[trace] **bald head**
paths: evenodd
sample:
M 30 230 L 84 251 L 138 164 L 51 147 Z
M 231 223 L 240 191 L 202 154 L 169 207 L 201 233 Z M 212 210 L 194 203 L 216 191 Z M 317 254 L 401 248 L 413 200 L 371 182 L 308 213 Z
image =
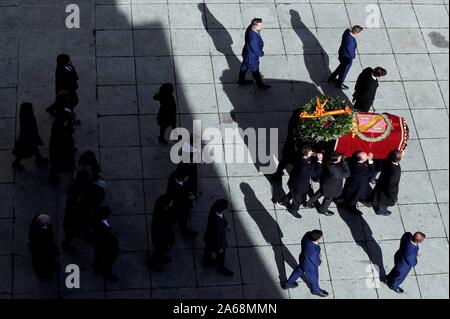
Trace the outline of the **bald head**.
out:
M 51 224 L 51 219 L 48 215 L 44 214 L 40 214 L 37 218 L 37 223 L 38 221 L 39 226 L 44 227 L 45 227 Z
M 365 152 L 360 152 L 356 155 L 358 162 L 359 162 L 363 163 L 367 161 L 368 159 L 368 154 Z
M 413 236 L 412 240 L 414 241 L 412 242 L 419 244 L 423 242 L 426 238 L 426 235 L 424 233 L 420 232 L 416 232 Z

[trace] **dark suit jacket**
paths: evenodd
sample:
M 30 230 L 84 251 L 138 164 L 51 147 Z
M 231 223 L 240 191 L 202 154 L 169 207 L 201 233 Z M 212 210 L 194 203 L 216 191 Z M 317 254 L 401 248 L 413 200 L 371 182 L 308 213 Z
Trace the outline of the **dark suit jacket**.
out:
M 417 258 L 419 251 L 419 247 L 414 245 L 411 240 L 413 236 L 411 232 L 407 232 L 401 237 L 400 249 L 396 252 L 395 257 L 395 264 L 401 273 L 403 269 L 404 270 L 409 272 L 409 270 L 417 265 Z
M 383 166 L 380 176 L 376 185 L 373 192 L 373 207 L 386 206 L 394 206 L 397 201 L 398 197 L 399 187 L 401 176 L 401 169 L 400 165 L 396 165 L 389 161 L 386 161 Z
M 318 279 L 318 269 L 321 264 L 321 260 L 320 257 L 321 253 L 321 249 L 319 245 L 313 242 L 310 238 L 310 231 L 303 236 L 301 243 L 302 250 L 299 259 L 299 265 L 302 270 L 307 273 L 310 278 L 312 274 L 316 274 L 309 279 Z
M 167 194 L 174 200 L 175 204 L 174 210 L 178 210 L 176 213 L 186 212 L 190 207 L 192 203 L 189 198 L 189 194 L 190 190 L 188 181 L 184 182 L 182 186 L 177 182 L 175 177 L 176 173 L 174 171 L 169 178 Z
M 223 249 L 227 249 L 227 229 L 228 223 L 224 215 L 222 218 L 218 216 L 214 210 L 211 210 L 209 214 L 207 228 L 204 236 L 204 240 L 207 248 L 213 252 L 217 252 Z
M 356 160 L 352 160 L 350 163 L 350 177 L 346 181 L 344 188 L 343 195 L 345 201 L 347 205 L 352 206 L 356 205 L 359 200 L 363 200 L 367 198 L 370 194 L 371 189 L 369 183 L 370 185 L 370 179 L 373 174 L 375 170 L 375 164 L 360 163 Z
M 309 188 L 311 178 L 315 178 L 319 177 L 322 171 L 322 163 L 311 164 L 309 160 L 304 158 L 302 158 L 295 161 L 293 170 L 291 174 L 290 178 L 288 182 L 288 185 L 292 192 L 298 194 L 302 194 L 307 192 Z
M 351 30 L 347 29 L 343 34 L 340 48 L 339 49 L 339 57 L 342 58 L 354 59 L 356 56 L 357 43 L 356 38 L 352 35 L 351 34 Z
M 251 24 L 247 29 L 245 35 L 245 43 L 242 54 L 245 63 L 250 67 L 253 72 L 259 70 L 259 58 L 265 55 L 263 50 L 264 46 L 263 39 L 259 33 L 253 31 Z
M 378 80 L 374 79 L 372 75 L 373 69 L 369 67 L 362 71 L 362 72 L 358 77 L 355 87 L 355 91 L 353 95 L 353 98 L 355 102 L 354 107 L 355 108 L 363 112 L 368 112 L 373 104 L 377 90 L 379 86 Z
M 350 170 L 347 161 L 342 161 L 338 164 L 330 163 L 326 164 L 323 170 L 321 177 L 321 189 L 322 193 L 325 197 L 332 198 L 336 198 L 340 196 L 342 192 L 344 179 L 350 177 Z
M 78 88 L 78 75 L 74 66 L 70 66 L 68 67 L 58 67 L 55 73 L 55 90 L 57 95 L 60 91 L 65 91 L 72 92 L 76 91 Z

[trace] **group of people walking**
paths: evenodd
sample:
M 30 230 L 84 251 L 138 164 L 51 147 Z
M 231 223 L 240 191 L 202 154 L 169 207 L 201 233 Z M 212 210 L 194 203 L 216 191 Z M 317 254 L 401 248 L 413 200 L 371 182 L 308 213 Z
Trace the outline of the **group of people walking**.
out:
M 69 253 L 75 252 L 74 239 L 82 237 L 94 246 L 94 268 L 108 280 L 118 282 L 118 277 L 113 274 L 113 265 L 119 254 L 119 241 L 112 231 L 110 220 L 111 208 L 104 204 L 106 183 L 102 180 L 100 166 L 93 152 L 85 152 L 75 164 L 76 147 L 73 135 L 76 126 L 81 124 L 74 111 L 79 101 L 77 94 L 78 76 L 69 56 L 64 54 L 57 57 L 55 102 L 45 110 L 54 117 L 50 141 L 50 182 L 57 182 L 60 173 L 68 170 L 74 179 L 68 193 L 64 222 L 65 235 L 61 245 L 63 250 Z M 387 208 L 396 204 L 401 174 L 400 164 L 405 152 L 395 151 L 380 165 L 375 164 L 373 154 L 360 151 L 348 160 L 343 155 L 336 152 L 327 153 L 305 144 L 298 150 L 293 129 L 299 119 L 300 110 L 296 110 L 291 118 L 282 160 L 273 178 L 279 178 L 290 163 L 293 167 L 288 183 L 289 193 L 276 203 L 300 219 L 300 207 L 317 207 L 319 213 L 328 216 L 335 215 L 329 208 L 333 202 L 353 214 L 362 214 L 357 208 L 358 202 L 371 203 L 376 214 L 386 216 L 392 214 Z M 158 198 L 154 205 L 151 232 L 153 252 L 145 261 L 151 271 L 162 271 L 162 265 L 173 261 L 168 255 L 176 240 L 174 225 L 177 220 L 182 238 L 193 239 L 200 233 L 192 229 L 190 219 L 191 212 L 201 195 L 201 173 L 199 164 L 181 162 L 169 178 L 167 191 Z M 203 261 L 204 267 L 215 266 L 220 273 L 226 276 L 233 276 L 233 272 L 225 266 L 225 261 L 229 224 L 224 214 L 230 208 L 227 199 L 219 199 L 212 204 L 203 238 L 205 245 Z M 52 228 L 52 219 L 44 213 L 38 213 L 32 220 L 29 233 L 29 246 L 37 276 L 50 276 L 53 272 L 58 251 Z M 300 277 L 306 281 L 312 293 L 322 297 L 328 296 L 328 292 L 320 288 L 318 270 L 323 261 L 319 244 L 324 234 L 319 229 L 305 233 L 301 241 L 302 248 L 298 265 L 284 285 L 285 289 L 295 288 Z M 31 103 L 23 103 L 20 112 L 20 134 L 14 149 L 15 160 L 12 165 L 19 173 L 26 168 L 20 162 L 35 155 L 36 164 L 47 165 L 48 161 L 39 153 L 39 146 L 43 145 Z M 264 83 L 260 71 L 260 58 L 264 56 L 264 43 L 261 35 L 262 19 L 254 18 L 246 31 L 242 65 L 240 69 L 238 83 L 242 86 L 253 82 L 246 79 L 246 73 L 250 70 L 258 88 L 268 90 L 271 86 Z M 395 266 L 385 280 L 390 288 L 399 293 L 404 291 L 399 287 L 409 272 L 417 263 L 418 246 L 427 237 L 422 232 L 403 234 L 400 250 L 395 254 Z M 356 54 L 357 38 L 363 30 L 359 25 L 344 32 L 339 53 L 340 66 L 329 76 L 328 81 L 340 89 L 349 89 L 344 83 Z M 386 75 L 386 70 L 378 67 L 365 69 L 358 78 L 353 96 L 354 108 L 364 112 L 369 111 L 374 101 L 379 79 Z M 173 84 L 165 83 L 154 97 L 161 105 L 157 119 L 160 128 L 159 143 L 167 144 L 166 135 L 167 128 L 175 128 L 177 124 L 177 109 Z M 198 151 L 188 142 L 183 151 L 189 152 L 191 156 Z M 319 191 L 314 192 L 312 182 L 320 182 Z M 375 179 L 376 183 L 374 190 L 370 185 Z

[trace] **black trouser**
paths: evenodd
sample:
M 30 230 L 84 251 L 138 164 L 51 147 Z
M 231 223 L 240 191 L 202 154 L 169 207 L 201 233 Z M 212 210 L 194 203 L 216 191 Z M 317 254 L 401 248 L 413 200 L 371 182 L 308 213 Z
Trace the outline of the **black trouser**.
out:
M 225 249 L 222 249 L 222 252 L 217 252 L 213 251 L 207 246 L 206 245 L 204 252 L 204 259 L 203 261 L 205 266 L 213 265 L 214 264 L 214 260 L 212 258 L 212 253 L 216 253 L 217 254 L 216 261 L 216 267 L 219 269 L 224 269 L 225 267 Z
M 326 213 L 328 210 L 331 204 L 336 198 L 328 197 L 330 196 L 324 196 L 323 193 L 321 189 L 319 189 L 310 199 L 307 203 L 306 205 L 310 205 L 313 204 L 314 206 L 323 195 L 324 197 L 324 198 L 321 204 L 319 204 L 318 211 L 321 213 Z M 356 209 L 356 204 L 355 207 Z
M 245 83 L 245 77 L 248 70 L 250 70 L 255 81 L 258 87 L 263 85 L 262 77 L 260 72 L 258 68 L 258 70 L 253 70 L 244 61 L 241 65 L 239 76 L 239 83 Z
M 154 250 L 151 259 L 150 259 L 153 264 L 158 264 L 163 262 L 164 258 L 169 251 L 170 249 L 170 245 L 168 244 L 157 244 L 159 245 L 154 245 Z
M 112 269 L 113 265 L 117 258 L 117 254 L 104 254 L 102 250 L 97 248 L 96 247 L 94 254 L 94 262 L 95 268 L 103 274 L 107 276 L 111 275 L 113 274 Z
M 302 203 L 304 202 L 304 199 L 306 195 L 305 193 L 296 193 L 291 191 L 282 199 L 282 203 L 287 205 L 290 212 L 294 213 L 298 213 Z M 288 203 L 292 200 L 292 204 Z

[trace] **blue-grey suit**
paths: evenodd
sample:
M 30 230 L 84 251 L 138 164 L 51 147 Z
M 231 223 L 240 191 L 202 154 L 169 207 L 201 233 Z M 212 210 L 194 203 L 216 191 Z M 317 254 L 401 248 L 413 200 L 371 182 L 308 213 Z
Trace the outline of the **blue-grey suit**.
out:
M 303 236 L 301 243 L 302 250 L 299 259 L 299 264 L 294 270 L 287 282 L 287 285 L 293 285 L 302 275 L 306 280 L 308 286 L 313 294 L 317 294 L 321 292 L 319 285 L 319 267 L 321 264 L 321 249 L 319 245 L 310 239 L 310 231 Z
M 241 72 L 246 72 L 249 70 L 252 72 L 258 72 L 260 64 L 259 58 L 264 56 L 263 47 L 264 49 L 264 43 L 262 38 L 259 32 L 255 32 L 250 25 L 247 29 L 245 35 L 245 43 L 242 54 L 243 58 L 243 62 L 241 66 Z
M 406 232 L 401 239 L 400 249 L 396 252 L 395 257 L 395 265 L 391 272 L 387 275 L 387 282 L 388 286 L 392 289 L 397 289 L 404 281 L 413 267 L 417 266 L 417 258 L 419 250 L 418 245 L 414 245 L 411 241 L 413 237 L 412 233 Z
M 351 30 L 347 29 L 343 34 L 342 38 L 341 45 L 338 52 L 339 56 L 338 58 L 340 63 L 336 70 L 331 74 L 330 78 L 335 80 L 337 76 L 338 78 L 336 84 L 337 86 L 341 86 L 344 82 L 349 71 L 356 56 L 357 42 L 355 37 L 351 34 Z

